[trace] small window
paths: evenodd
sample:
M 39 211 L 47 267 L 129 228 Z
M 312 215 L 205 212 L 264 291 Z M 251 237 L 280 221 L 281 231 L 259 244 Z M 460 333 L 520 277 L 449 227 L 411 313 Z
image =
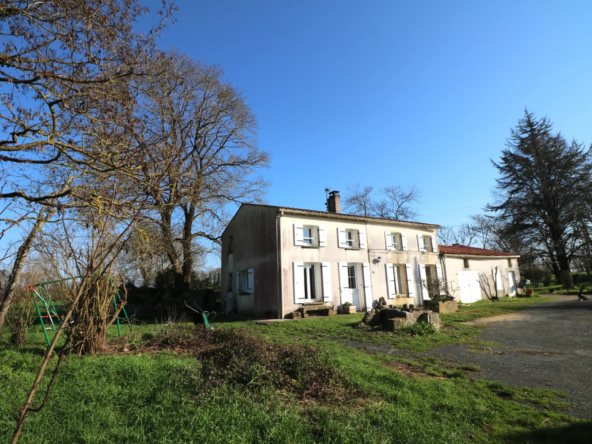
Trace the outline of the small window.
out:
M 396 284 L 397 294 L 402 295 L 407 295 L 406 282 L 406 269 L 405 265 L 393 265 Z
M 393 233 L 391 234 L 392 240 L 392 242 L 394 250 L 400 251 L 401 249 L 400 234 L 398 233 Z
M 468 258 L 464 258 L 463 260 L 464 264 L 464 268 L 470 268 L 469 265 L 469 260 Z
M 439 286 L 436 271 L 436 267 L 433 265 L 425 265 L 426 277 L 426 284 L 429 296 L 432 297 L 439 293 Z
M 233 273 L 231 272 L 232 273 L 228 273 L 228 277 L 227 290 L 228 292 L 232 292 L 233 290 Z
M 422 239 L 423 245 L 423 249 L 427 252 L 433 252 L 432 246 L 431 243 L 431 238 L 428 236 L 423 236 Z
M 248 294 L 248 272 L 249 271 L 245 270 L 240 272 L 240 294 Z
M 233 253 L 233 236 L 231 235 L 228 240 L 228 252 L 226 253 L 230 254 Z
M 511 269 L 512 265 L 512 260 L 510 259 L 508 259 L 508 267 L 510 267 Z
M 348 272 L 348 288 L 352 289 L 356 289 L 357 288 L 356 283 L 356 274 L 355 265 L 349 265 L 347 266 Z
M 357 230 L 346 230 L 345 233 L 345 238 L 346 248 L 357 248 Z
M 303 237 L 302 244 L 305 246 L 318 246 L 317 227 L 313 226 L 304 226 L 303 229 Z

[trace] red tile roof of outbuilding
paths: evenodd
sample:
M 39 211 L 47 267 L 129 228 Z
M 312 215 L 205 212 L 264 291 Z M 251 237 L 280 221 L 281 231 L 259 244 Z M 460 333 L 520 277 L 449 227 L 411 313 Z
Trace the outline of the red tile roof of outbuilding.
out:
M 445 254 L 465 255 L 480 256 L 520 256 L 515 254 L 493 250 L 484 249 L 472 247 L 457 245 L 447 246 L 449 245 L 439 245 L 438 247 L 441 252 Z

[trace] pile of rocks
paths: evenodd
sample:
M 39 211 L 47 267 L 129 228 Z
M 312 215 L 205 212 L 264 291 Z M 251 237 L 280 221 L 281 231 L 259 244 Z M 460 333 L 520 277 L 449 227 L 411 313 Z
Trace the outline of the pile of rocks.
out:
M 417 322 L 426 322 L 434 325 L 438 330 L 440 325 L 439 314 L 431 311 L 432 310 L 417 309 L 412 305 L 405 304 L 400 308 L 392 306 L 387 306 L 382 297 L 379 301 L 379 308 L 368 311 L 361 322 L 369 326 L 381 326 L 390 331 L 401 329 L 409 325 L 413 325 Z

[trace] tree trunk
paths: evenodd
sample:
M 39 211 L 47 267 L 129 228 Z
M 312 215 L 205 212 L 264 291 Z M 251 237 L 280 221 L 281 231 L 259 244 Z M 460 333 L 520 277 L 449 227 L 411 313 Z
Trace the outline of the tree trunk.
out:
M 37 219 L 28 235 L 18 250 L 16 256 L 12 269 L 3 292 L 0 304 L 0 331 L 2 331 L 9 308 L 14 296 L 16 286 L 19 280 L 25 263 L 34 240 L 41 231 L 46 222 L 56 213 L 56 209 L 52 207 L 42 207 L 38 214 Z
M 192 229 L 194 220 L 193 219 L 193 208 L 191 208 L 189 213 L 185 213 L 185 218 L 183 230 L 183 238 L 182 242 L 183 256 L 183 286 L 182 291 L 189 291 L 191 281 L 194 262 L 192 247 Z

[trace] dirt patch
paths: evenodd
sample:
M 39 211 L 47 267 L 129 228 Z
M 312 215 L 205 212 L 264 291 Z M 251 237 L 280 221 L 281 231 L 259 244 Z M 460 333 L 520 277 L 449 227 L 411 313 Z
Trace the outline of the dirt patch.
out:
M 517 321 L 528 319 L 530 316 L 526 314 L 522 313 L 509 313 L 507 314 L 494 316 L 481 318 L 476 319 L 472 321 L 461 323 L 467 325 L 480 325 L 498 322 Z
M 566 354 L 562 352 L 552 351 L 539 351 L 523 349 L 511 349 L 514 351 L 520 353 L 534 356 L 537 355 L 564 355 Z
M 426 372 L 424 368 L 420 366 L 407 363 L 399 361 L 384 361 L 384 363 L 387 367 L 391 368 L 404 376 L 409 377 L 429 377 L 433 376 Z

